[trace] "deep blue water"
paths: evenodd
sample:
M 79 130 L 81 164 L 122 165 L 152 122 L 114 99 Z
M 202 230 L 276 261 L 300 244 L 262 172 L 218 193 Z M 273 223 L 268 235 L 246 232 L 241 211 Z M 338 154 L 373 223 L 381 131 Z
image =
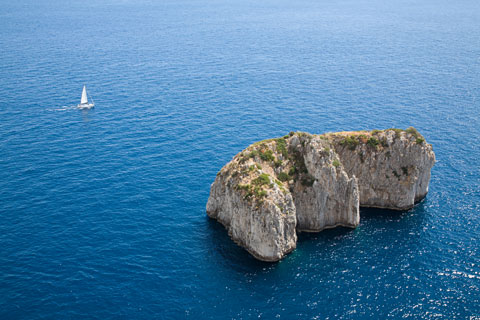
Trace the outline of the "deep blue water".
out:
M 321 319 L 420 318 L 469 319 L 480 314 L 480 1 L 408 0 L 240 1 L 235 0 L 159 1 L 43 1 L 0 1 L 0 319 L 103 319 L 244 318 Z M 335 229 L 316 234 L 300 234 L 297 250 L 276 264 L 258 262 L 231 241 L 222 226 L 206 217 L 205 206 L 216 172 L 238 152 L 255 141 L 298 130 L 312 132 L 415 126 L 433 144 L 437 159 L 427 199 L 408 212 L 363 209 L 358 229 Z M 79 102 L 82 85 L 87 84 L 97 108 L 85 112 L 70 107 Z

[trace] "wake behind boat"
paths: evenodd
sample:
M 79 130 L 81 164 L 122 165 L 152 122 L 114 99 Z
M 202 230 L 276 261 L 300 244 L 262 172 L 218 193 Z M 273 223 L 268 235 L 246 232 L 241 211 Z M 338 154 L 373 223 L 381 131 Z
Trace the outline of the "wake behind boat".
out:
M 81 98 L 81 102 L 76 106 L 80 109 L 90 109 L 94 107 L 94 103 L 93 98 L 90 97 L 92 101 L 89 104 L 88 100 L 86 88 L 86 87 L 84 84 Z

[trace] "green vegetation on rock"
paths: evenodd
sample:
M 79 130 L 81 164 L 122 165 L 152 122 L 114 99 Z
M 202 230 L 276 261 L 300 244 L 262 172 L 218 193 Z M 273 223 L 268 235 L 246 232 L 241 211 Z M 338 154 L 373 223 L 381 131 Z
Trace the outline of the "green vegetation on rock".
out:
M 373 148 L 377 148 L 377 147 L 380 143 L 380 142 L 377 138 L 373 137 L 370 137 L 367 142 L 367 145 Z
M 380 140 L 380 142 L 382 146 L 382 147 L 387 148 L 389 146 L 388 142 L 386 138 L 384 138 Z
M 290 180 L 290 178 L 289 174 L 288 174 L 285 172 L 281 172 L 278 174 L 278 178 L 279 180 L 284 182 Z
M 341 141 L 340 140 L 340 145 L 348 147 L 348 149 L 353 150 L 351 151 L 355 150 L 355 149 L 359 143 L 355 136 L 348 136 Z
M 391 128 L 386 130 L 390 130 L 395 132 L 395 134 L 396 138 L 400 138 L 402 132 L 404 132 L 404 130 L 403 129 L 393 128 Z
M 405 131 L 410 134 L 414 136 L 416 138 L 420 136 L 421 136 L 415 128 L 411 126 L 412 127 L 407 128 Z
M 306 167 L 303 155 L 299 152 L 296 152 L 292 154 L 292 158 L 291 158 L 294 164 L 295 168 L 295 173 L 307 173 L 308 171 Z
M 288 157 L 288 153 L 287 148 L 286 141 L 284 138 L 280 138 L 276 140 L 276 150 L 281 153 L 284 158 Z
M 424 137 L 413 127 L 410 127 L 405 130 L 405 131 L 410 134 L 415 138 L 415 142 L 420 145 L 424 143 L 425 141 Z
M 307 186 L 311 186 L 313 185 L 315 181 L 314 177 L 309 174 L 307 174 L 303 176 L 301 180 L 302 185 Z
M 288 175 L 293 176 L 296 172 L 297 171 L 295 166 L 292 166 L 289 170 Z
M 273 155 L 273 151 L 269 149 L 268 149 L 264 151 L 259 153 L 260 158 L 264 161 L 274 161 L 275 159 L 275 157 Z
M 254 195 L 255 195 L 257 199 L 261 199 L 267 195 L 267 191 L 262 189 L 261 187 L 256 186 L 254 189 Z
M 270 178 L 268 174 L 262 173 L 264 174 L 262 174 L 252 181 L 252 184 L 238 184 L 236 187 L 237 190 L 241 190 L 245 192 L 245 197 L 243 198 L 248 199 L 254 196 L 255 198 L 256 199 L 261 201 L 267 194 L 267 191 L 263 189 L 263 185 L 268 185 L 272 188 L 272 184 L 270 182 Z
M 270 184 L 270 176 L 268 174 L 264 173 L 262 173 L 262 174 L 253 180 L 252 183 L 255 185 L 263 186 L 264 185 Z

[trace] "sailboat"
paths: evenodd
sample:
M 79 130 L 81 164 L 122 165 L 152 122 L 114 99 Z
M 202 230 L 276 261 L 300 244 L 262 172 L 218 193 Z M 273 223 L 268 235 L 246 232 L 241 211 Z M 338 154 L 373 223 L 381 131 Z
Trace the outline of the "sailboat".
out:
M 81 99 L 80 104 L 76 106 L 81 109 L 89 109 L 94 107 L 94 102 L 92 98 L 90 97 L 92 101 L 93 102 L 89 103 L 88 100 L 87 94 L 86 87 L 84 84 Z

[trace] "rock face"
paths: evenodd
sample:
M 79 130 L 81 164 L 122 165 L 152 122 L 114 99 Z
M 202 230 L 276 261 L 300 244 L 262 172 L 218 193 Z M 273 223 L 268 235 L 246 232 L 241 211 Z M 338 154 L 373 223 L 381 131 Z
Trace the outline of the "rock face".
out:
M 218 176 L 211 188 L 211 193 L 207 205 L 207 211 L 210 217 L 216 219 L 226 227 L 231 238 L 238 244 L 243 247 L 258 259 L 266 261 L 276 261 L 280 259 L 287 253 L 295 249 L 297 237 L 295 229 L 296 223 L 295 206 L 291 194 L 280 189 L 280 185 L 274 184 L 270 175 L 260 173 L 256 167 L 252 172 L 249 168 L 250 162 L 239 164 L 236 159 L 232 164 L 237 165 L 235 170 L 230 170 Z M 260 191 L 258 186 L 247 189 L 248 182 L 267 186 Z M 238 169 L 248 173 L 248 175 L 236 174 Z
M 207 205 L 207 214 L 224 225 L 232 239 L 258 259 L 266 261 L 277 261 L 296 248 L 297 231 L 317 232 L 327 228 L 342 226 L 355 228 L 359 223 L 359 206 L 379 207 L 401 210 L 410 208 L 427 194 L 430 172 L 435 160 L 432 148 L 414 128 L 404 130 L 398 129 L 332 133 L 321 135 L 312 135 L 305 133 L 292 133 L 282 138 L 266 140 L 253 144 L 236 156 L 220 170 L 212 186 Z
M 359 224 L 359 199 L 358 186 L 355 177 L 350 177 L 339 162 L 337 155 L 331 147 L 329 142 L 317 136 L 304 136 L 300 138 L 294 135 L 290 140 L 290 151 L 302 158 L 296 165 L 308 175 L 310 180 L 300 179 L 294 180 L 292 193 L 295 203 L 297 219 L 297 230 L 302 231 L 318 232 L 324 229 L 338 226 L 355 227 Z
M 363 132 L 328 134 L 329 139 L 333 144 L 338 155 L 348 174 L 357 177 L 360 193 L 360 206 L 384 208 L 398 210 L 405 210 L 413 207 L 415 203 L 424 198 L 428 192 L 428 187 L 431 169 L 435 162 L 435 156 L 431 145 L 427 144 L 422 136 L 414 128 L 410 128 L 405 131 L 396 129 L 381 131 L 377 130 L 367 133 Z

